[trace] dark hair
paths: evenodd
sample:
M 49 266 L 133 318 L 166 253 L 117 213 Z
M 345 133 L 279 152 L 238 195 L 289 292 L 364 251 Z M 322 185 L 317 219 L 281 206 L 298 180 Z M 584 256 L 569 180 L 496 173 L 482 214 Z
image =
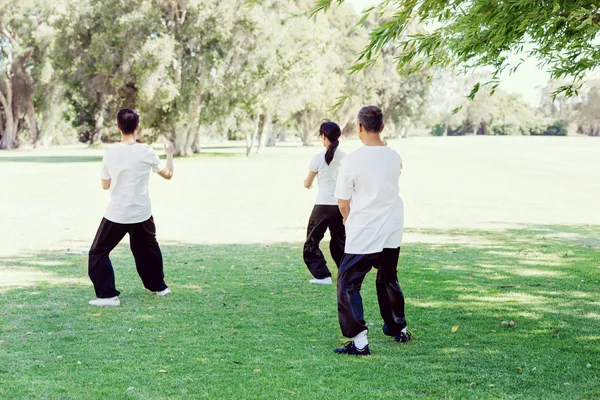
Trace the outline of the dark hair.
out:
M 325 155 L 325 162 L 329 165 L 333 159 L 336 150 L 339 145 L 339 137 L 341 136 L 341 132 L 340 128 L 337 123 L 332 122 L 329 121 L 322 123 L 319 129 L 319 136 L 325 136 L 330 142 Z
M 383 125 L 383 115 L 382 111 L 379 107 L 375 106 L 364 106 L 360 111 L 358 115 L 358 123 L 368 132 L 374 133 L 378 133 L 382 131 Z
M 139 124 L 139 115 L 130 109 L 121 109 L 117 115 L 117 122 L 119 128 L 123 134 L 134 134 L 135 130 Z

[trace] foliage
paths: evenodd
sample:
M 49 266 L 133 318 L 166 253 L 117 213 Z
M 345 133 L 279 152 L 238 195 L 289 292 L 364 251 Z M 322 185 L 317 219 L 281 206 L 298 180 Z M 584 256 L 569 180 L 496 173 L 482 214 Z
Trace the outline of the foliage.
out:
M 446 125 L 442 123 L 437 123 L 432 127 L 431 134 L 433 136 L 443 136 L 446 131 Z
M 13 96 L 13 107 L 0 106 L 0 133 L 11 146 L 38 140 L 36 124 L 55 137 L 69 135 L 87 143 L 117 140 L 119 135 L 114 122 L 115 113 L 122 107 L 134 108 L 141 113 L 141 133 L 146 141 L 152 142 L 162 136 L 174 141 L 177 154 L 186 155 L 201 151 L 200 137 L 246 138 L 249 155 L 254 146 L 259 151 L 287 130 L 299 131 L 304 143 L 309 145 L 321 119 L 334 119 L 347 126 L 355 117 L 357 108 L 370 101 L 385 108 L 389 131 L 401 134 L 418 120 L 428 85 L 424 74 L 402 79 L 396 72 L 393 51 L 381 60 L 373 71 L 349 78 L 347 71 L 355 56 L 366 43 L 367 29 L 355 25 L 357 16 L 350 8 L 342 7 L 312 20 L 292 17 L 311 6 L 310 0 L 269 0 L 249 6 L 246 0 L 209 1 L 191 0 L 85 0 L 81 1 L 7 0 L 3 5 L 1 20 L 10 32 L 18 30 L 18 44 L 10 35 L 0 38 L 0 71 L 7 71 L 6 80 L 12 83 L 26 82 L 27 90 L 18 90 L 19 97 Z M 335 112 L 327 111 L 341 94 L 352 92 L 361 82 L 365 83 L 345 107 Z
M 370 67 L 389 46 L 399 49 L 400 53 L 397 61 L 399 71 L 409 75 L 430 67 L 459 68 L 465 73 L 480 67 L 492 67 L 492 79 L 483 83 L 493 90 L 498 87 L 500 74 L 505 71 L 513 71 L 519 67 L 521 60 L 513 61 L 509 56 L 510 52 L 524 54 L 538 59 L 541 65 L 547 68 L 554 79 L 573 78 L 575 82 L 560 86 L 554 91 L 554 95 L 563 94 L 569 97 L 577 93 L 578 84 L 588 72 L 597 66 L 600 58 L 595 40 L 600 30 L 597 5 L 587 0 L 560 1 L 556 0 L 543 1 L 519 0 L 499 2 L 495 0 L 461 0 L 451 1 L 429 0 L 407 0 L 403 1 L 385 1 L 365 11 L 361 22 L 367 20 L 370 14 L 381 14 L 392 13 L 394 17 L 383 21 L 370 31 L 369 42 L 362 51 L 353 68 L 355 72 Z M 345 0 L 318 0 L 309 15 L 313 16 L 332 7 L 333 3 L 340 4 Z M 415 21 L 429 30 L 406 36 Z M 472 97 L 481 86 L 478 82 L 473 88 Z
M 557 121 L 552 124 L 548 127 L 544 133 L 544 135 L 551 136 L 566 136 L 567 134 L 567 130 L 562 123 L 563 122 Z

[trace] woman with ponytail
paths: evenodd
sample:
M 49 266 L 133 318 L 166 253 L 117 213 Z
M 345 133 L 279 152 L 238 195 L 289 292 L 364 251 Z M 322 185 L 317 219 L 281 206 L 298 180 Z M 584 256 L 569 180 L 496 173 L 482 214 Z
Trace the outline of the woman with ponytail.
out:
M 341 132 L 340 128 L 335 122 L 325 122 L 320 126 L 319 133 L 326 150 L 315 155 L 311 161 L 308 175 L 304 182 L 304 186 L 310 190 L 314 180 L 317 176 L 319 189 L 315 205 L 310 217 L 307 230 L 307 239 L 305 243 L 303 252 L 304 260 L 314 278 L 308 282 L 315 284 L 332 284 L 331 273 L 327 266 L 325 258 L 319 247 L 320 242 L 328 228 L 331 236 L 330 247 L 331 255 L 338 268 L 344 255 L 345 239 L 345 230 L 342 216 L 339 209 L 337 200 L 334 195 L 341 161 L 346 154 L 338 149 Z

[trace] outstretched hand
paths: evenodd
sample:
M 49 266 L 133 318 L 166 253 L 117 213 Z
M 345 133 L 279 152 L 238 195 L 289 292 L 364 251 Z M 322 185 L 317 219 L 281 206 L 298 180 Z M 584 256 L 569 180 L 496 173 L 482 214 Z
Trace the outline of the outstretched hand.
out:
M 174 147 L 172 143 L 170 142 L 168 142 L 164 144 L 164 146 L 165 154 L 168 156 L 172 156 L 174 153 Z

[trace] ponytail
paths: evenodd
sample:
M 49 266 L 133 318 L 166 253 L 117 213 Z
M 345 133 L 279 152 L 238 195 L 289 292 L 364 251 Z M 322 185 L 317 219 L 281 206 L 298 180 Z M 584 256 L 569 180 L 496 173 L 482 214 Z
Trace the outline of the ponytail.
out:
M 334 140 L 328 147 L 325 156 L 325 161 L 329 166 L 334 157 L 335 153 L 336 150 L 339 145 L 339 140 Z
M 319 132 L 319 136 L 325 136 L 330 142 L 325 155 L 325 160 L 328 166 L 334 158 L 335 152 L 339 145 L 339 137 L 341 136 L 341 132 L 340 128 L 336 123 L 327 121 L 323 123 L 320 127 Z

